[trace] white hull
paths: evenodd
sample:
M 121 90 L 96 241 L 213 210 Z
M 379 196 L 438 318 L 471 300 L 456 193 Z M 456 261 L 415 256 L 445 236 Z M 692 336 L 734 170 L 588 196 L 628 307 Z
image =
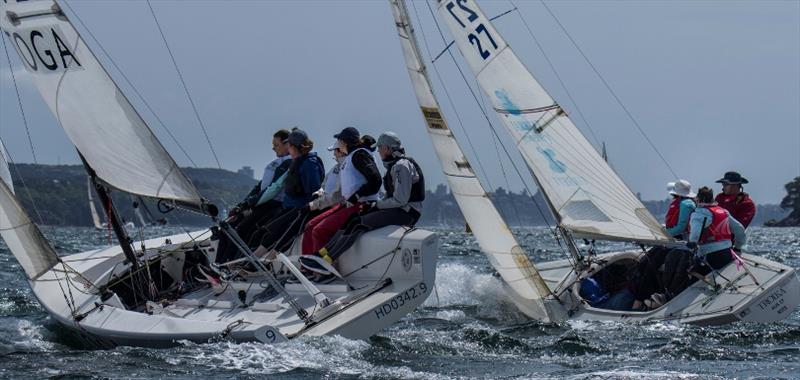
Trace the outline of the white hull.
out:
M 74 272 L 67 281 L 60 264 L 30 284 L 37 298 L 54 320 L 82 336 L 93 345 L 106 346 L 124 345 L 154 347 L 171 346 L 182 340 L 205 342 L 214 339 L 276 343 L 300 336 L 337 335 L 352 339 L 367 338 L 403 317 L 424 302 L 434 286 L 438 239 L 434 233 L 422 230 L 413 230 L 403 235 L 406 230 L 401 227 L 388 227 L 365 234 L 342 258 L 338 268 L 355 290 L 340 281 L 318 287 L 332 303 L 326 308 L 320 308 L 301 284 L 287 284 L 286 289 L 315 321 L 307 326 L 278 294 L 255 300 L 267 287 L 263 278 L 252 278 L 248 281 L 231 282 L 219 296 L 208 286 L 186 293 L 178 299 L 163 305 L 150 303 L 150 314 L 137 310 L 127 310 L 117 295 L 102 301 L 99 295 L 82 286 Z M 119 246 L 61 257 L 66 264 L 95 284 L 103 284 L 111 275 L 125 272 L 124 257 Z M 214 247 L 207 239 L 191 241 L 187 234 L 149 240 L 145 245 L 159 249 L 148 249 L 148 257 L 161 251 L 163 274 L 180 273 L 184 251 L 197 247 L 211 253 Z M 66 300 L 70 298 L 69 289 L 80 318 L 74 318 Z M 247 308 L 240 301 L 239 291 L 246 292 Z M 197 232 L 195 238 L 206 238 Z M 168 239 L 172 244 L 163 244 Z
M 606 321 L 644 322 L 649 321 L 672 321 L 700 325 L 719 325 L 740 321 L 767 323 L 779 321 L 788 317 L 800 303 L 800 282 L 793 268 L 753 255 L 741 255 L 752 277 L 743 269 L 738 269 L 733 262 L 721 270 L 718 274 L 705 276 L 709 283 L 698 281 L 660 308 L 646 312 L 618 311 L 592 307 L 579 295 L 580 279 L 594 275 L 604 268 L 616 264 L 632 264 L 640 258 L 642 252 L 615 252 L 597 256 L 590 268 L 576 274 L 568 260 L 563 260 L 538 264 L 537 268 L 550 288 L 561 299 L 561 305 L 552 299 L 546 303 L 555 310 L 562 309 L 562 319 Z M 532 317 L 536 316 L 535 310 L 529 305 L 516 299 L 512 294 L 511 298 L 523 313 Z M 718 290 L 713 290 L 712 283 L 718 284 Z M 753 276 L 759 284 L 754 283 Z

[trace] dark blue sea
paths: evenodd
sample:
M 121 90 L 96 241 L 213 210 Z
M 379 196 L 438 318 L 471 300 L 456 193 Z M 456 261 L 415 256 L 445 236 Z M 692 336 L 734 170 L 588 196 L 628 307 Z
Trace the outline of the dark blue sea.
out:
M 755 379 L 800 378 L 800 311 L 796 310 L 787 321 L 766 325 L 739 323 L 718 327 L 698 327 L 669 323 L 634 324 L 599 322 L 575 322 L 551 326 L 529 321 L 507 300 L 485 257 L 480 252 L 472 236 L 458 229 L 434 228 L 442 235 L 436 290 L 421 308 L 367 341 L 354 341 L 337 337 L 307 338 L 276 345 L 228 343 L 186 344 L 170 349 L 120 347 L 109 350 L 89 350 L 76 345 L 52 322 L 33 297 L 22 272 L 4 244 L 0 242 L 0 378 L 98 378 L 258 378 L 299 379 L 335 378 L 502 379 L 552 378 L 557 379 Z M 751 228 L 750 252 L 800 269 L 800 228 Z M 108 245 L 108 235 L 86 228 L 45 228 L 45 233 L 63 255 Z M 534 261 L 559 259 L 564 256 L 546 228 L 523 228 L 514 230 Z M 176 227 L 152 232 L 166 234 L 181 231 Z M 617 244 L 601 246 L 601 251 L 625 247 Z

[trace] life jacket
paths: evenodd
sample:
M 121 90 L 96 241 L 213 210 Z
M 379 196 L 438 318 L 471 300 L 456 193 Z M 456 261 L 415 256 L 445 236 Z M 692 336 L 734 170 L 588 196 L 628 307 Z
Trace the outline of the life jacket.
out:
M 368 149 L 362 148 L 358 148 L 345 157 L 339 173 L 340 179 L 341 192 L 344 199 L 348 199 L 357 192 L 360 187 L 367 183 L 367 180 L 363 174 L 356 169 L 352 162 L 352 158 L 355 153 L 362 150 L 371 155 L 371 153 Z M 378 190 L 375 193 L 359 197 L 359 201 L 363 202 L 368 201 L 376 201 L 379 199 Z
M 679 218 L 680 209 L 680 205 L 683 199 L 680 198 L 673 199 L 668 208 L 665 218 L 665 224 L 666 228 L 671 228 L 677 225 Z
M 719 206 L 715 205 L 705 207 L 712 215 L 711 223 L 701 232 L 701 236 L 699 240 L 700 244 L 706 244 L 721 241 L 728 241 L 732 240 L 733 236 L 730 228 L 728 211 Z
M 386 197 L 391 198 L 395 191 L 393 179 L 391 175 L 392 169 L 396 163 L 401 160 L 405 159 L 412 163 L 419 177 L 418 181 L 412 183 L 410 196 L 408 202 L 422 202 L 425 198 L 425 189 L 424 176 L 422 170 L 413 158 L 404 156 L 387 165 L 387 170 L 383 178 L 383 184 L 386 191 Z
M 273 183 L 285 173 L 288 171 L 291 165 L 291 159 L 285 159 L 287 160 L 283 160 L 274 170 L 274 173 L 271 180 L 269 184 L 264 184 L 264 189 L 265 189 L 270 185 Z
M 302 184 L 300 169 L 306 160 L 311 159 L 315 162 L 318 173 L 321 179 L 324 175 L 324 168 L 319 158 L 315 155 L 306 154 L 296 159 L 293 159 L 288 171 L 287 177 L 284 181 L 284 192 L 288 195 L 294 197 L 300 197 L 309 195 L 317 189 L 305 189 Z
M 340 184 L 340 176 L 341 164 L 337 163 L 331 171 L 326 175 L 323 189 L 326 194 L 331 194 L 339 190 Z

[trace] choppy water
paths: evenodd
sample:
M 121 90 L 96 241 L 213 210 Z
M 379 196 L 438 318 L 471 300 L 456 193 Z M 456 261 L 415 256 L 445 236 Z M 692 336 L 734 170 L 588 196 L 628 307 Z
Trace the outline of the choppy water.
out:
M 110 350 L 84 350 L 61 335 L 31 294 L 20 268 L 0 242 L 0 378 L 195 378 L 199 377 L 284 378 L 521 378 L 622 379 L 800 378 L 800 311 L 795 311 L 787 321 L 769 325 L 743 324 L 706 328 L 666 323 L 634 325 L 630 324 L 575 322 L 559 326 L 538 324 L 525 319 L 505 298 L 498 279 L 492 275 L 487 261 L 479 252 L 472 236 L 454 230 L 440 229 L 442 245 L 437 276 L 437 290 L 420 309 L 367 341 L 353 341 L 337 337 L 309 338 L 278 345 L 217 343 L 201 344 L 187 343 L 172 349 L 150 349 L 123 347 Z M 800 269 L 800 229 L 753 229 L 749 251 Z M 107 244 L 107 236 L 89 229 L 61 228 L 45 230 L 61 254 L 78 252 Z M 518 237 L 536 261 L 562 258 L 562 254 L 546 229 L 519 229 Z M 620 248 L 608 245 L 601 250 Z

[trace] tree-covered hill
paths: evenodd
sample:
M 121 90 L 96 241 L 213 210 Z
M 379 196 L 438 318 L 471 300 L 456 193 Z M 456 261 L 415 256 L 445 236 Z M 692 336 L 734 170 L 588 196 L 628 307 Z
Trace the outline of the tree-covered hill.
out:
M 48 225 L 90 226 L 92 222 L 88 205 L 87 176 L 81 165 L 54 165 L 12 164 L 10 169 L 16 190 L 16 195 L 36 223 Z M 238 203 L 256 183 L 254 179 L 245 175 L 225 170 L 213 169 L 182 168 L 197 187 L 201 194 L 223 209 Z M 537 193 L 532 197 L 526 192 L 517 193 L 499 188 L 489 196 L 509 225 L 518 226 L 539 226 L 553 223 L 545 202 L 541 195 Z M 464 219 L 452 195 L 445 185 L 438 185 L 435 190 L 426 192 L 423 214 L 419 225 L 439 225 L 464 226 Z M 145 200 L 147 207 L 159 217 L 164 217 L 172 224 L 207 226 L 211 222 L 207 216 L 177 210 L 164 215 L 159 215 L 154 200 Z M 799 220 L 800 178 L 787 185 L 788 194 L 781 206 L 794 209 L 795 221 Z M 760 205 L 752 225 L 760 225 L 766 220 L 783 218 L 786 214 L 778 205 Z M 131 197 L 121 192 L 116 192 L 111 195 L 121 215 L 128 220 L 134 220 Z M 642 202 L 656 218 L 662 219 L 667 210 L 668 200 Z M 97 203 L 98 212 L 102 212 L 101 204 Z

